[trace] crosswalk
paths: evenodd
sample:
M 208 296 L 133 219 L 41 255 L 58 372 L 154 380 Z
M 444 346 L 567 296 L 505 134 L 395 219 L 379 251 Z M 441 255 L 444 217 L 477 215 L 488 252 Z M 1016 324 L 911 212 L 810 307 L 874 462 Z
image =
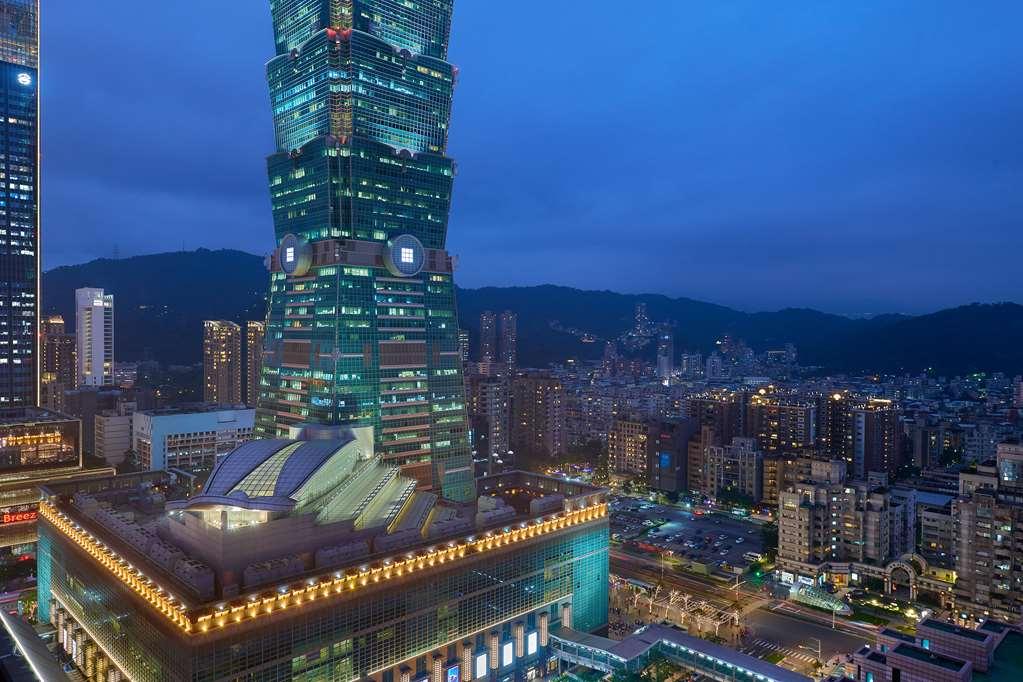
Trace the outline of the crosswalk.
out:
M 795 660 L 804 663 L 811 664 L 817 661 L 815 656 L 807 652 L 794 650 L 763 639 L 758 639 L 743 649 L 743 652 L 759 658 L 763 658 L 773 653 L 779 653 L 784 654 L 786 660 Z

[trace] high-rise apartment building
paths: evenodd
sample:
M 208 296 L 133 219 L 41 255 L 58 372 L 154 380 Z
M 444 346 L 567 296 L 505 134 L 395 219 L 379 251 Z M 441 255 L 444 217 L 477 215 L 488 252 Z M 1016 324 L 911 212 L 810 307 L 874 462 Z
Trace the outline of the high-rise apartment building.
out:
M 709 393 L 690 397 L 686 400 L 685 409 L 685 415 L 696 422 L 701 427 L 709 427 L 713 429 L 718 439 L 723 443 L 730 443 L 732 438 L 743 436 L 743 407 L 740 394 L 724 392 Z
M 614 471 L 627 474 L 646 474 L 648 462 L 648 424 L 646 420 L 638 416 L 620 416 L 614 420 L 608 435 L 608 456 Z
M 517 457 L 536 458 L 556 458 L 564 453 L 565 444 L 564 437 L 565 421 L 563 384 L 560 380 L 544 372 L 523 372 L 511 377 L 512 422 L 511 427 L 511 446 Z
M 656 420 L 650 423 L 647 438 L 647 482 L 650 488 L 671 495 L 679 495 L 686 493 L 688 482 L 689 444 L 694 438 L 698 438 L 698 429 L 692 420 L 684 419 Z
M 445 247 L 455 163 L 446 154 L 452 95 L 458 70 L 446 61 L 451 21 L 451 2 L 408 3 L 385 0 L 290 0 L 271 3 L 276 53 L 267 64 L 277 151 L 267 161 L 277 248 L 271 259 L 271 280 L 257 429 L 263 437 L 282 437 L 305 424 L 374 426 L 376 451 L 424 486 L 457 501 L 473 498 L 473 474 L 464 398 L 452 260 Z
M 247 321 L 246 326 L 245 351 L 244 355 L 245 373 L 245 381 L 243 389 L 243 402 L 247 405 L 253 407 L 257 404 L 260 393 L 260 380 L 262 365 L 262 359 L 265 335 L 265 323 L 258 321 Z
M 1016 624 L 1023 616 L 1023 569 L 1018 558 L 1023 555 L 1023 445 L 1006 443 L 999 446 L 994 466 L 978 465 L 976 472 L 960 474 L 960 496 L 952 502 L 952 518 L 955 538 L 956 604 L 959 618 L 965 621 L 980 620 L 987 616 Z
M 61 411 L 63 402 L 63 392 L 77 387 L 76 343 L 74 334 L 67 333 L 65 323 L 61 316 L 54 314 L 41 322 L 41 341 L 42 345 L 41 362 L 41 389 L 40 404 L 48 409 Z
M 204 324 L 203 357 L 204 380 L 203 401 L 210 403 L 228 405 L 236 405 L 242 403 L 242 337 L 241 327 L 233 322 L 222 320 L 206 320 Z
M 481 475 L 490 475 L 511 467 L 510 453 L 511 449 L 510 440 L 511 400 L 508 377 L 502 376 L 491 376 L 471 373 L 466 375 L 466 391 L 467 409 L 471 427 L 474 458 L 477 464 L 477 473 Z
M 869 472 L 881 472 L 894 475 L 902 464 L 903 431 L 898 407 L 891 400 L 871 399 L 864 404 L 853 409 L 851 424 L 852 463 L 854 476 L 858 478 L 865 478 Z
M 38 142 L 39 138 L 38 93 L 39 35 L 39 0 L 0 0 L 0 122 L 0 173 L 4 187 L 3 200 L 0 204 L 0 407 L 35 407 L 39 397 L 39 279 L 40 275 Z
M 469 362 L 471 359 L 471 344 L 469 331 L 465 329 L 459 329 L 458 338 L 460 354 L 463 364 Z
M 753 395 L 747 404 L 744 428 L 745 433 L 756 440 L 761 450 L 768 453 L 779 452 L 795 452 L 815 446 L 817 441 L 816 426 L 817 426 L 816 405 L 799 401 L 793 401 L 769 395 Z
M 480 317 L 479 357 L 478 358 L 480 362 L 492 362 L 497 361 L 498 357 L 497 342 L 497 318 L 494 312 L 490 311 L 484 311 Z
M 114 339 L 114 297 L 98 288 L 80 288 L 75 291 L 76 311 L 76 339 L 77 383 L 79 387 L 113 385 Z
M 506 364 L 509 368 L 513 368 L 517 365 L 518 359 L 517 336 L 517 316 L 514 312 L 508 311 L 504 311 L 500 316 L 498 347 L 500 362 Z

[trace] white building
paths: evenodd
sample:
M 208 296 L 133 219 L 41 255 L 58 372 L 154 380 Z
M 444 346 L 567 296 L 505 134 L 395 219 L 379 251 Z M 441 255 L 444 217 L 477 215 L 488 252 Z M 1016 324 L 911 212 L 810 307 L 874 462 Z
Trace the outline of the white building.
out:
M 105 411 L 94 416 L 94 452 L 95 456 L 104 460 L 112 467 L 122 463 L 132 446 L 132 418 L 137 405 L 134 401 L 124 401 L 118 403 L 117 409 Z
M 104 289 L 90 288 L 82 288 L 75 291 L 76 311 L 76 338 L 78 387 L 114 385 L 113 365 L 114 347 L 114 319 L 113 296 L 105 294 Z
M 242 406 L 230 407 L 203 404 L 186 407 L 135 412 L 132 425 L 132 446 L 143 470 L 155 470 L 177 468 L 192 471 L 211 470 L 218 456 L 228 453 L 242 443 L 253 439 L 255 409 Z

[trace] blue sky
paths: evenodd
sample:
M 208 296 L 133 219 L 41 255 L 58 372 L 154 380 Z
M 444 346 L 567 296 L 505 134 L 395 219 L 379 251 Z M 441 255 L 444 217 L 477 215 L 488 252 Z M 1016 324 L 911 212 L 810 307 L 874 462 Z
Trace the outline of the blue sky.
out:
M 460 163 L 448 247 L 459 256 L 461 286 L 550 283 L 694 297 L 750 310 L 805 306 L 846 313 L 891 311 L 920 312 L 973 301 L 1023 300 L 1023 125 L 1023 3 L 998 0 L 981 4 L 926 0 L 767 2 L 760 0 L 682 0 L 624 4 L 610 0 L 520 0 L 516 3 L 463 0 L 457 4 L 451 58 L 461 69 L 449 152 Z M 268 252 L 273 241 L 263 161 L 274 148 L 263 67 L 273 50 L 268 4 L 262 0 L 205 0 L 202 4 L 105 0 L 101 16 L 90 3 L 43 4 L 43 186 L 44 256 L 48 267 L 109 256 L 203 247 Z

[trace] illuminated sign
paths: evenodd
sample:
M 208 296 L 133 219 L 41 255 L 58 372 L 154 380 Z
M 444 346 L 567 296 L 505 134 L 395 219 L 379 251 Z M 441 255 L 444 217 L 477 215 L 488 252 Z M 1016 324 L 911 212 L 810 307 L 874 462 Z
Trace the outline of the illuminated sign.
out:
M 17 79 L 18 83 L 23 86 L 28 86 L 32 84 L 33 80 L 31 74 L 23 72 L 17 75 Z
M 671 467 L 671 452 L 660 452 L 659 455 L 659 466 L 663 469 L 667 469 Z
M 475 678 L 478 679 L 483 678 L 487 676 L 487 653 L 481 653 L 476 655 L 475 660 Z
M 404 247 L 400 251 L 400 259 L 402 263 L 407 264 L 412 264 L 415 262 L 414 257 L 414 251 L 412 248 Z
M 514 658 L 513 643 L 509 641 L 505 643 L 502 647 L 502 666 L 507 666 L 512 664 Z
M 526 642 L 526 649 L 527 655 L 532 655 L 536 653 L 538 648 L 538 632 L 532 632 L 527 635 Z
M 446 669 L 446 682 L 460 682 L 460 665 L 454 665 Z
M 36 521 L 38 517 L 38 511 L 24 511 L 26 512 L 3 513 L 0 517 L 0 523 L 4 524 L 25 522 L 30 521 Z

